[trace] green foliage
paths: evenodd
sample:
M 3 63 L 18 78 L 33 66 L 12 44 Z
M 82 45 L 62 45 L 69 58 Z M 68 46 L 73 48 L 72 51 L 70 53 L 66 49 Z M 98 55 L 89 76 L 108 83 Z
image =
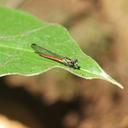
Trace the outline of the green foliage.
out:
M 40 21 L 34 17 L 21 11 L 17 11 L 12 9 L 2 8 L 0 8 L 0 75 L 3 76 L 9 74 L 13 74 L 32 75 L 39 74 L 48 70 L 52 68 L 59 67 L 69 71 L 70 72 L 78 76 L 88 79 L 94 79 L 94 78 L 106 80 L 122 88 L 123 88 L 121 85 L 114 80 L 102 70 L 98 64 L 90 57 L 83 53 L 76 42 L 72 38 L 68 32 L 65 28 L 59 25 L 45 23 Z M 33 49 L 31 47 L 31 43 L 35 43 L 57 54 L 71 58 L 78 59 L 78 63 L 81 68 L 79 69 L 81 70 L 70 68 L 52 60 L 41 57 L 37 54 L 35 54 Z

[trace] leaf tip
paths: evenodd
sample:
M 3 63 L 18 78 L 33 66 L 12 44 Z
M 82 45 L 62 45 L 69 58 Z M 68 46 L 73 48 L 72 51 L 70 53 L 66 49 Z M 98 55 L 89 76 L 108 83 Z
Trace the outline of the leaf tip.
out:
M 124 89 L 124 87 L 119 83 L 111 77 L 106 73 L 105 73 L 103 70 L 101 74 L 100 74 L 104 80 L 106 80 L 115 85 L 122 89 Z

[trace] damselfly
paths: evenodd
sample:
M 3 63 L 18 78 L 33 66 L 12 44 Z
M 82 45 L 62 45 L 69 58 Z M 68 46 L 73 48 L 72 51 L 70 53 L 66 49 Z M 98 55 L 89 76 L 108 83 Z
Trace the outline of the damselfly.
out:
M 65 65 L 66 66 L 72 67 L 72 68 L 76 69 L 80 69 L 80 66 L 78 66 L 78 60 L 76 59 L 71 59 L 67 57 L 64 57 L 55 53 L 52 52 L 44 48 L 39 46 L 36 44 L 32 44 L 31 47 L 35 50 L 35 54 L 36 53 L 45 58 L 46 58 L 56 61 Z

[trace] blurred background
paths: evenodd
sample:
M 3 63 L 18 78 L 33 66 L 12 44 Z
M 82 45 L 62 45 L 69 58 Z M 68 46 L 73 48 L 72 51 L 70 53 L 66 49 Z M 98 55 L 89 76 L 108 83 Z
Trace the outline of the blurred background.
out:
M 84 52 L 95 59 L 107 73 L 124 85 L 124 91 L 102 80 L 86 80 L 75 76 L 68 72 L 61 69 L 53 69 L 45 73 L 33 77 L 17 76 L 8 76 L 0 78 L 0 128 L 128 128 L 128 88 L 127 84 L 128 54 L 128 0 L 115 0 L 117 1 L 109 0 L 0 0 L 0 5 L 23 10 L 39 18 L 40 20 L 51 23 L 57 23 L 61 24 L 67 28 L 73 37 L 79 44 L 79 45 Z

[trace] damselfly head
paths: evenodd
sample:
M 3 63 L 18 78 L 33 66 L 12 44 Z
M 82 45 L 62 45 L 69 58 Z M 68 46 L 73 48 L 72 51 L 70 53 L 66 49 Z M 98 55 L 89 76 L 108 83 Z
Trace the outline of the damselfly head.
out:
M 80 67 L 77 62 L 78 62 L 78 60 L 76 61 L 75 62 L 73 66 L 74 69 L 80 69 Z
M 71 59 L 72 67 L 75 69 L 80 69 L 80 66 L 78 64 L 78 59 L 73 59 L 72 61 Z
M 78 59 L 71 60 L 75 63 L 79 62 L 78 61 Z
M 71 59 L 66 57 L 65 59 L 64 57 L 64 62 L 63 63 L 67 66 L 71 67 L 75 69 L 80 69 L 80 66 L 78 66 L 78 60 L 76 59 Z

